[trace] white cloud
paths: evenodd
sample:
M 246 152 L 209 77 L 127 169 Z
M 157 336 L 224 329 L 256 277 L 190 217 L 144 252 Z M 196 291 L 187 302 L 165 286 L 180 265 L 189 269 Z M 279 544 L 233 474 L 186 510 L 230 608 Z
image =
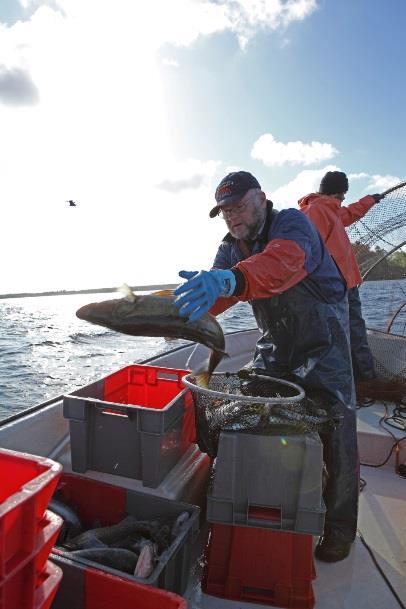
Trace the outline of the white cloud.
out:
M 292 207 L 296 208 L 299 199 L 304 196 L 313 192 L 317 192 L 322 178 L 327 171 L 335 171 L 340 169 L 333 165 L 328 165 L 321 169 L 313 170 L 304 170 L 298 173 L 296 177 L 286 184 L 280 187 L 271 193 L 269 195 L 277 209 L 287 208 Z
M 320 182 L 325 173 L 329 171 L 341 171 L 340 168 L 334 165 L 329 165 L 320 169 L 312 170 L 304 170 L 298 173 L 291 181 L 268 194 L 277 209 L 293 207 L 297 207 L 298 200 L 304 196 L 313 192 L 318 192 Z M 401 181 L 399 177 L 388 175 L 383 176 L 378 174 L 372 175 L 365 172 L 348 174 L 349 184 L 350 188 L 349 193 L 346 197 L 346 203 L 356 200 L 367 193 L 372 194 L 382 192 Z M 353 182 L 358 180 L 368 180 L 368 184 L 363 190 L 353 186 Z
M 365 187 L 363 192 L 382 192 L 401 182 L 401 178 L 387 174 L 385 175 L 375 174 L 371 175 L 370 173 L 360 172 L 362 173 L 350 173 L 348 177 L 350 184 L 352 180 L 366 180 L 369 182 Z
M 157 187 L 170 193 L 178 193 L 186 190 L 204 188 L 210 189 L 211 180 L 221 163 L 216 161 L 210 161 L 204 162 L 194 159 L 190 159 L 182 163 L 173 164 L 168 170 L 166 175 L 162 181 L 158 182 Z
M 168 66 L 171 67 L 175 67 L 175 68 L 179 67 L 179 62 L 171 58 L 163 58 L 162 61 L 163 64 Z
M 256 23 L 268 24 L 272 29 L 276 29 L 282 25 L 287 26 L 293 21 L 301 21 L 310 15 L 317 7 L 317 2 L 314 0 L 237 0 L 234 2 L 229 2 L 230 7 L 238 8 L 239 10 L 244 12 L 245 17 L 250 24 L 258 24 Z
M 225 168 L 224 175 L 226 175 L 230 173 L 239 171 L 244 170 L 246 170 L 242 167 L 237 165 L 227 165 Z
M 401 178 L 387 174 L 385 175 L 375 174 L 371 174 L 364 172 L 349 174 L 348 178 L 349 178 L 351 184 L 352 179 L 353 180 L 363 179 L 368 181 L 368 183 L 364 189 L 364 192 L 372 192 L 377 193 L 382 192 L 400 182 L 401 182 Z
M 281 28 L 285 28 L 291 23 L 295 21 L 301 21 L 313 13 L 317 8 L 317 4 L 316 0 L 232 0 L 221 3 L 226 7 L 226 13 L 232 30 L 236 32 L 241 46 L 243 49 L 259 28 L 274 30 Z
M 137 3 L 132 0 L 115 0 L 115 19 L 112 14 L 111 3 L 106 0 L 36 0 L 20 0 L 21 6 L 27 11 L 46 6 L 59 11 L 63 14 L 81 20 L 85 14 L 98 16 L 102 24 L 112 25 L 120 19 L 122 28 L 125 24 L 144 38 L 147 31 L 150 44 L 155 47 L 167 42 L 180 46 L 188 46 L 199 37 L 226 31 L 233 31 L 243 47 L 260 30 L 268 30 L 286 29 L 292 22 L 301 21 L 311 15 L 317 8 L 317 0 L 170 0 L 149 0 L 149 2 Z
M 355 180 L 368 178 L 369 176 L 369 174 L 364 172 L 359 172 L 361 173 L 352 173 L 348 175 L 348 179 L 351 180 Z
M 13 68 L 8 68 L 4 66 L 0 65 L 0 102 L 6 105 L 13 106 L 28 106 L 38 103 L 39 99 L 38 90 L 28 74 L 23 70 L 17 67 Z
M 314 141 L 310 143 L 305 143 L 301 141 L 293 141 L 285 143 L 277 141 L 270 132 L 260 136 L 253 146 L 251 153 L 252 158 L 262 161 L 267 166 L 271 167 L 287 165 L 302 165 L 306 166 L 328 160 L 334 157 L 338 152 L 331 144 Z
M 27 11 L 36 9 L 41 6 L 49 6 L 57 11 L 62 3 L 58 0 L 18 0 L 21 7 Z
M 223 224 L 207 220 L 218 170 L 217 161 L 188 161 L 178 172 L 169 170 L 174 154 L 164 102 L 158 52 L 164 45 L 187 46 L 200 37 L 227 31 L 250 39 L 260 29 L 284 28 L 292 21 L 299 21 L 315 10 L 314 0 L 223 1 L 183 0 L 117 1 L 98 0 L 21 0 L 27 18 L 9 26 L 0 23 L 0 54 L 2 66 L 10 73 L 24 73 L 38 93 L 38 104 L 22 106 L 0 104 L 0 198 L 2 202 L 2 238 L 0 242 L 0 258 L 13 261 L 1 271 L 0 291 L 47 289 L 130 283 L 145 283 L 174 280 L 178 269 L 185 265 L 185 255 L 193 269 L 210 265 L 217 241 L 225 233 Z M 189 230 L 180 232 L 181 221 L 190 216 Z M 71 198 L 78 201 L 77 208 L 69 208 L 65 201 Z M 166 185 L 166 192 L 157 184 Z
M 379 193 L 384 191 L 402 181 L 399 177 L 388 175 L 383 175 L 375 174 L 370 176 L 370 181 L 364 191 L 372 192 L 373 191 Z
M 159 5 L 160 22 L 162 25 L 160 31 L 160 38 L 177 45 L 189 45 L 200 36 L 205 36 L 225 31 L 231 31 L 235 33 L 239 41 L 241 48 L 245 48 L 247 44 L 259 30 L 269 30 L 286 29 L 293 21 L 301 21 L 313 13 L 317 7 L 317 0 L 219 0 L 215 1 L 195 0 L 171 0 L 150 2 L 154 18 L 157 13 L 157 6 Z

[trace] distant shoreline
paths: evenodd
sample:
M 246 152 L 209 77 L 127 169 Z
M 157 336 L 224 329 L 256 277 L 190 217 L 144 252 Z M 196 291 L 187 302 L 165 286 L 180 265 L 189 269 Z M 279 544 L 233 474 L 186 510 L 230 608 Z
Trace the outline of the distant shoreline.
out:
M 118 287 L 106 287 L 102 288 L 95 288 L 79 290 L 69 290 L 49 291 L 34 293 L 30 292 L 6 294 L 0 294 L 0 299 L 22 298 L 31 297 L 54 296 L 76 295 L 81 294 L 108 293 L 117 292 Z M 154 285 L 136 286 L 130 286 L 133 291 L 145 291 L 169 289 L 175 288 L 178 284 L 152 284 Z

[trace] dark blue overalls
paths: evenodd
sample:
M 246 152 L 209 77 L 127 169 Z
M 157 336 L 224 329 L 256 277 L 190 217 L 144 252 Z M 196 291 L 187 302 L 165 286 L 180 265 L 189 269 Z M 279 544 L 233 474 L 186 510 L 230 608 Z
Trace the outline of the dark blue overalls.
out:
M 262 335 L 257 344 L 252 366 L 255 371 L 296 382 L 303 387 L 310 398 L 313 391 L 323 396 L 324 407 L 330 414 L 341 417 L 342 423 L 338 428 L 322 437 L 326 467 L 329 476 L 324 494 L 326 509 L 325 534 L 338 536 L 344 541 L 353 541 L 356 533 L 359 484 L 359 477 L 354 386 L 349 343 L 348 300 L 343 281 L 333 261 L 313 224 L 298 211 L 294 210 L 273 211 L 269 205 L 266 223 L 260 235 L 252 242 L 244 242 L 244 246 L 229 234 L 225 237 L 216 255 L 213 268 L 231 268 L 247 257 L 261 252 L 272 239 L 285 239 L 295 241 L 306 253 L 305 268 L 309 274 L 301 281 L 281 294 L 250 301 L 257 323 Z M 296 231 L 297 223 L 301 224 L 300 231 Z M 297 215 L 305 220 L 304 226 Z

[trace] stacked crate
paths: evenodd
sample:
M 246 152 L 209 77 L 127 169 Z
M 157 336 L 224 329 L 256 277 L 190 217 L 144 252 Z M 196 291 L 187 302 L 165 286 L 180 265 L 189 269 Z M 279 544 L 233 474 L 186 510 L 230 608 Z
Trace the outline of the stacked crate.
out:
M 256 602 L 298 609 L 310 609 L 315 604 L 312 584 L 315 574 L 312 552 L 312 536 L 322 534 L 325 510 L 322 498 L 322 480 L 323 458 L 322 445 L 317 434 L 278 436 L 264 436 L 245 433 L 222 432 L 220 436 L 219 446 L 207 498 L 207 520 L 212 524 L 206 554 L 207 563 L 203 586 L 205 593 L 236 600 Z
M 54 547 L 52 558 L 64 570 L 64 582 L 56 597 L 53 609 L 72 609 L 73 599 L 77 609 L 99 608 L 101 600 L 106 608 L 115 607 L 119 600 L 121 608 L 145 605 L 152 608 L 183 609 L 187 605 L 178 595 L 185 591 L 192 564 L 192 548 L 199 532 L 200 507 L 160 496 L 160 486 L 166 477 L 188 452 L 196 450 L 194 408 L 191 394 L 183 385 L 182 378 L 189 371 L 137 364 L 126 367 L 64 397 L 64 416 L 69 420 L 71 451 L 72 474 L 63 474 L 58 491 L 58 499 L 74 509 L 85 529 L 92 528 L 96 520 L 103 526 L 115 525 L 127 515 L 133 515 L 139 520 L 152 520 L 167 517 L 171 522 L 186 511 L 188 516 L 179 533 L 168 548 L 160 555 L 152 573 L 145 579 L 85 559 L 72 556 L 61 546 Z M 123 488 L 121 479 L 116 485 L 115 476 L 127 477 L 142 482 L 143 488 L 136 491 Z M 110 474 L 110 484 L 83 475 L 89 470 Z M 205 465 L 206 479 L 208 474 L 209 458 L 201 455 Z M 157 489 L 154 494 L 148 489 Z
M 166 517 L 174 521 L 180 514 L 187 512 L 189 516 L 171 545 L 161 554 L 153 571 L 147 578 L 140 578 L 97 563 L 84 558 L 71 558 L 70 553 L 63 548 L 56 546 L 53 551 L 52 559 L 62 566 L 68 564 L 78 572 L 76 583 L 80 583 L 80 577 L 85 577 L 89 568 L 95 568 L 134 583 L 139 583 L 181 594 L 185 591 L 191 566 L 192 556 L 192 548 L 199 532 L 199 519 L 200 509 L 196 506 L 126 489 L 76 475 L 62 474 L 58 498 L 64 503 L 73 507 L 85 529 L 91 528 L 96 518 L 102 527 L 118 523 L 127 515 L 135 516 L 140 521 L 153 520 Z M 57 609 L 71 609 L 62 597 L 57 605 Z M 82 571 L 84 575 L 78 575 Z
M 54 557 L 57 563 L 63 570 L 63 579 L 51 609 L 187 609 L 187 602 L 181 597 L 176 594 L 127 580 L 99 569 L 89 568 L 84 569 L 82 565 L 60 556 Z
M 56 487 L 62 469 L 60 465 L 48 459 L 0 448 L 0 609 L 49 609 L 62 576 L 61 569 L 48 560 L 49 555 L 62 525 L 62 519 L 46 509 Z
M 193 401 L 190 392 L 185 389 L 181 379 L 188 371 L 144 365 L 130 365 L 96 382 L 86 386 L 64 397 L 64 417 L 69 420 L 71 448 L 72 471 L 82 473 L 91 470 L 142 480 L 144 487 L 157 488 L 166 476 L 195 441 L 195 431 Z

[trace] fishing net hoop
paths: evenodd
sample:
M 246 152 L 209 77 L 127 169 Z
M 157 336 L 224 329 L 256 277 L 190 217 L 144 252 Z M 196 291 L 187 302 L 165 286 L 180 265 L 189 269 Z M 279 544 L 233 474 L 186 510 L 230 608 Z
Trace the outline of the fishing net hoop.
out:
M 219 440 L 222 432 L 243 433 L 261 435 L 276 435 L 281 436 L 312 433 L 316 431 L 330 429 L 334 418 L 324 409 L 324 405 L 306 396 L 304 390 L 293 382 L 255 373 L 244 369 L 239 372 L 214 373 L 210 380 L 210 389 L 197 385 L 197 379 L 192 373 L 182 378 L 182 382 L 191 392 L 194 406 L 196 430 L 196 441 L 201 451 L 207 453 L 212 459 L 217 456 Z
M 347 227 L 347 233 L 353 248 L 363 281 L 360 287 L 361 300 L 372 300 L 376 298 L 378 308 L 371 316 L 372 320 L 367 321 L 368 329 L 390 332 L 398 335 L 398 326 L 404 323 L 402 335 L 406 336 L 405 308 L 406 296 L 406 179 L 381 193 L 382 200 L 373 205 L 364 216 Z M 379 310 L 382 315 L 379 319 Z
M 357 380 L 356 384 L 357 396 L 362 403 L 364 398 L 399 403 L 404 403 L 406 392 L 406 249 L 406 179 L 381 192 L 381 200 L 374 205 L 358 220 L 347 227 L 347 234 L 352 244 L 363 281 L 359 288 L 362 304 L 373 304 L 373 311 L 369 306 L 365 320 L 368 330 L 368 341 L 377 377 L 369 380 Z
M 362 279 L 366 280 L 368 276 L 372 271 L 377 266 L 384 260 L 400 249 L 406 244 L 406 239 L 403 242 L 397 245 L 387 252 L 379 259 L 374 262 L 362 275 Z M 406 181 L 403 181 L 389 188 L 381 194 L 382 198 L 406 186 Z M 381 235 L 382 238 L 385 237 L 386 229 L 381 230 L 382 234 Z M 400 220 L 400 226 L 404 225 Z M 363 224 L 362 220 L 360 220 L 360 224 Z
M 305 396 L 304 390 L 298 385 L 292 382 L 265 375 L 250 374 L 247 380 L 254 380 L 267 381 L 285 386 L 296 391 L 297 395 L 286 397 L 266 397 L 227 393 L 214 390 L 197 385 L 194 381 L 195 375 L 189 374 L 182 377 L 183 384 L 193 392 L 217 399 L 221 398 L 229 400 L 234 400 L 240 402 L 270 404 L 287 404 L 301 401 Z M 224 376 L 224 373 L 217 372 L 212 375 L 215 379 Z M 230 377 L 238 375 L 230 373 Z
M 403 202 L 406 196 L 406 193 L 400 192 L 406 187 L 406 181 L 402 181 L 381 193 L 382 200 L 375 205 L 361 218 L 347 228 L 348 235 L 353 244 L 358 263 L 362 274 L 365 279 L 371 270 L 371 265 L 376 266 L 382 258 L 382 256 L 377 259 L 376 254 L 371 258 L 372 248 L 377 245 L 381 246 L 383 257 L 388 256 L 396 250 L 404 245 L 404 237 L 399 238 L 401 233 L 400 232 L 393 243 L 393 238 L 397 231 L 404 229 L 406 225 L 406 209 Z M 392 208 L 391 203 L 392 198 L 398 209 Z M 388 194 L 393 196 L 389 198 L 389 203 L 385 198 Z M 389 235 L 392 235 L 390 242 L 385 238 Z M 389 252 L 385 244 L 391 247 Z
M 391 333 L 392 327 L 396 321 L 397 318 L 402 312 L 406 307 L 406 302 L 404 302 L 396 311 L 389 322 L 387 327 L 386 332 L 394 334 L 392 331 Z M 403 334 L 398 335 L 404 337 L 406 336 L 406 327 L 404 327 L 404 329 Z
M 393 254 L 402 249 L 406 244 L 406 240 L 405 240 L 391 250 L 387 252 L 380 258 L 375 261 L 362 275 L 362 277 L 363 281 L 368 280 L 367 279 L 369 275 L 376 267 Z
M 380 195 L 383 197 L 384 197 L 389 194 L 402 187 L 406 185 L 406 180 L 405 180 L 389 188 Z

